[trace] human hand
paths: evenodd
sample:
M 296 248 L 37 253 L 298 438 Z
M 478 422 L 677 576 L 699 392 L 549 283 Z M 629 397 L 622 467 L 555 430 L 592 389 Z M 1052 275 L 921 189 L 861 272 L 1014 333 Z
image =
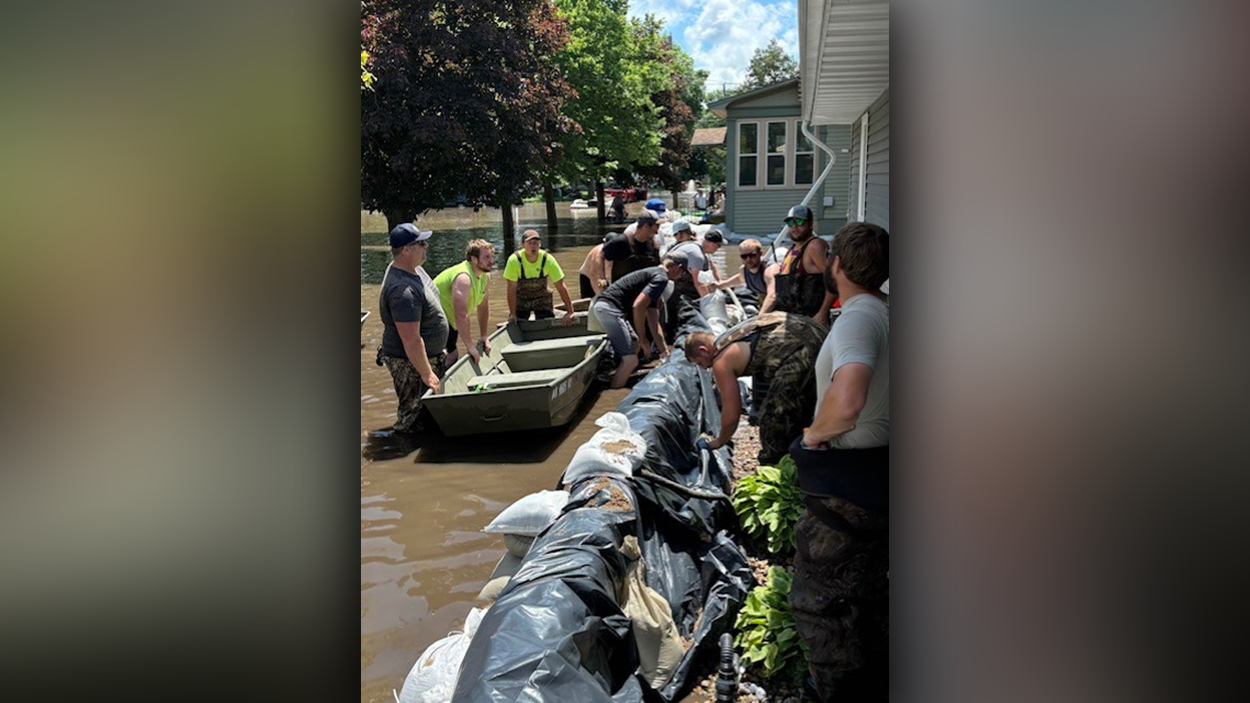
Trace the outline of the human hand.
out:
M 491 346 L 489 340 L 484 337 L 478 342 L 484 354 L 490 354 L 491 350 Z
M 515 313 L 513 313 L 508 316 L 507 321 L 507 322 L 511 323 L 517 320 L 517 317 Z
M 474 362 L 480 363 L 481 358 L 481 354 L 478 349 L 478 345 L 472 345 L 468 350 L 468 355 L 472 358 Z
M 565 313 L 561 323 L 565 326 L 569 326 L 573 323 L 574 319 L 574 313 L 571 309 Z
M 427 386 L 436 394 L 438 393 L 440 386 L 440 382 L 438 376 L 432 372 L 427 375 L 422 374 L 422 381 Z

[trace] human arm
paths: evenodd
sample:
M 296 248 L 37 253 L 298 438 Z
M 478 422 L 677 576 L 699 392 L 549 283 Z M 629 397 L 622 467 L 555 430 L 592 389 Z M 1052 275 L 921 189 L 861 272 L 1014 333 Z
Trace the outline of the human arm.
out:
M 508 320 L 512 321 L 516 319 L 516 294 L 517 284 L 515 280 L 507 279 L 507 300 L 509 312 Z
M 735 288 L 744 284 L 745 280 L 743 272 L 745 264 L 738 272 L 728 278 L 718 281 L 710 286 L 712 290 L 719 290 Z
M 734 353 L 732 349 L 724 352 L 714 363 L 712 369 L 715 382 L 721 398 L 721 427 L 718 435 L 709 442 L 709 448 L 714 449 L 720 448 L 730 441 L 737 428 L 742 410 L 742 404 L 737 377 L 732 368 L 732 360 L 724 355 Z
M 429 362 L 424 342 L 420 335 L 420 322 L 394 322 L 400 337 L 408 360 L 417 371 L 424 383 L 436 393 L 439 389 L 439 380 Z
M 834 438 L 855 428 L 859 415 L 866 403 L 868 390 L 873 374 L 872 368 L 866 364 L 858 362 L 849 362 L 837 368 L 821 402 L 820 412 L 806 431 L 802 441 L 804 446 L 813 448 L 828 442 Z
M 712 289 L 700 281 L 701 269 L 692 267 L 688 270 L 693 280 L 693 284 L 700 297 L 707 295 Z
M 803 266 L 805 271 L 823 275 L 827 261 L 826 251 L 828 246 L 824 240 L 817 237 L 811 246 L 808 246 L 804 253 Z M 834 300 L 834 295 L 827 291 L 820 307 L 812 316 L 814 320 L 827 327 L 829 323 L 829 312 Z
M 776 303 L 775 278 L 776 274 L 779 269 L 779 264 L 772 264 L 765 268 L 766 294 L 764 300 L 759 309 L 760 314 L 771 312 Z
M 555 283 L 556 288 L 561 298 L 566 312 L 562 320 L 562 324 L 566 326 L 573 324 L 574 315 L 573 304 L 564 279 L 563 278 Z
M 471 286 L 468 274 L 462 274 L 453 281 L 452 290 L 453 313 L 456 319 L 456 327 L 461 342 L 465 344 L 467 352 L 475 361 L 480 361 L 480 355 L 471 337 L 468 308 Z
M 490 354 L 491 349 L 489 339 L 489 291 L 487 290 L 484 294 L 477 311 L 480 331 L 480 338 L 484 353 Z

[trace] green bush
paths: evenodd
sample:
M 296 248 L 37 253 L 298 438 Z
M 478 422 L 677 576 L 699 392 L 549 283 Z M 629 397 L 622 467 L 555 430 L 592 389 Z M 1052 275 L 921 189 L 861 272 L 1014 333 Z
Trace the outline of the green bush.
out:
M 734 644 L 742 650 L 742 660 L 748 667 L 758 668 L 765 677 L 783 676 L 797 684 L 802 681 L 807 671 L 807 660 L 805 648 L 797 632 L 789 601 L 792 575 L 782 567 L 772 566 L 769 571 L 767 583 L 752 590 L 737 618 L 735 627 L 739 632 Z
M 764 544 L 769 552 L 776 555 L 787 555 L 793 553 L 795 542 L 795 526 L 803 508 L 793 460 L 787 455 L 775 466 L 760 466 L 755 473 L 740 480 L 735 488 L 731 501 L 745 531 L 750 538 Z

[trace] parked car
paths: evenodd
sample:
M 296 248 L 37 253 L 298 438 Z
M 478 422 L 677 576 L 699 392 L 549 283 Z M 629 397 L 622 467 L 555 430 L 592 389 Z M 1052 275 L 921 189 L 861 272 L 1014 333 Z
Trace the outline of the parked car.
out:
M 612 199 L 618 195 L 622 197 L 623 202 L 627 203 L 644 200 L 648 197 L 648 193 L 647 189 L 641 186 L 627 187 L 615 183 L 611 183 L 606 186 L 604 191 L 606 200 L 610 203 Z

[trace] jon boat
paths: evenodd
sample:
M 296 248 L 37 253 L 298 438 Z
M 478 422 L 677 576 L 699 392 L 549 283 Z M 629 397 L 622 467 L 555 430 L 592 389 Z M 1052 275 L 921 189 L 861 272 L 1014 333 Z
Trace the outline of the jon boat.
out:
M 451 436 L 547 428 L 566 424 L 573 418 L 582 398 L 592 383 L 600 359 L 608 345 L 607 336 L 588 332 L 586 312 L 575 313 L 573 324 L 567 327 L 560 324 L 560 319 L 515 321 L 502 325 L 490 337 L 491 353 L 482 355 L 480 364 L 464 353 L 446 372 L 438 394 L 427 391 L 422 401 L 445 434 Z

